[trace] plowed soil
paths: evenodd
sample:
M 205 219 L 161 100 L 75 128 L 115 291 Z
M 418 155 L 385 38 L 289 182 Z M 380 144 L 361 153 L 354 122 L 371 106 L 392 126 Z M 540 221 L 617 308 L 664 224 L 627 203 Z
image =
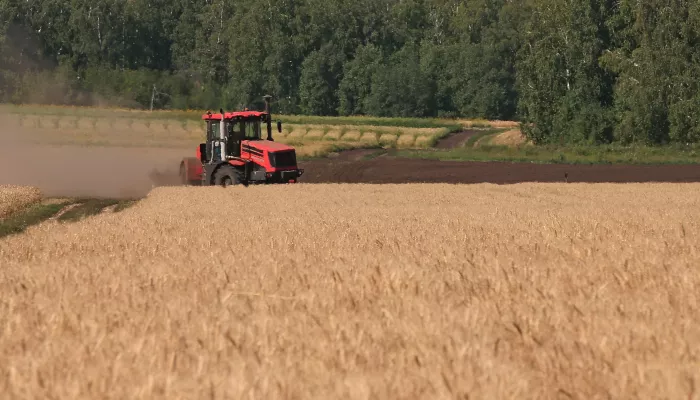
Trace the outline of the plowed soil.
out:
M 508 184 L 523 182 L 577 182 L 600 183 L 659 182 L 700 182 L 700 165 L 578 165 L 489 162 L 466 162 L 411 159 L 400 159 L 379 157 L 368 160 L 315 160 L 299 164 L 306 171 L 300 182 L 309 183 L 373 183 L 377 184 L 398 183 L 483 183 Z
M 522 182 L 645 182 L 700 182 L 700 165 L 673 165 L 651 166 L 629 165 L 579 165 L 490 162 L 446 162 L 433 160 L 401 159 L 375 155 L 376 150 L 358 150 L 344 153 L 332 158 L 300 162 L 300 167 L 306 169 L 300 183 L 487 183 L 506 184 Z M 120 198 L 144 197 L 154 186 L 175 186 L 179 184 L 178 169 L 180 160 L 189 154 L 187 150 L 85 147 L 37 147 L 15 146 L 0 148 L 0 184 L 28 185 L 37 187 L 47 196 L 82 196 Z

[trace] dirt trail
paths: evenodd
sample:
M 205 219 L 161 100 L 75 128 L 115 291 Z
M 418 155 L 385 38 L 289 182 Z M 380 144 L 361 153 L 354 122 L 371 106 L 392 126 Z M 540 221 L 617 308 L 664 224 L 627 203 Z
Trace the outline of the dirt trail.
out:
M 480 131 L 476 130 L 464 130 L 464 131 L 453 133 L 442 139 L 438 141 L 435 147 L 439 149 L 451 149 L 460 147 L 467 141 L 472 137 L 480 133 Z

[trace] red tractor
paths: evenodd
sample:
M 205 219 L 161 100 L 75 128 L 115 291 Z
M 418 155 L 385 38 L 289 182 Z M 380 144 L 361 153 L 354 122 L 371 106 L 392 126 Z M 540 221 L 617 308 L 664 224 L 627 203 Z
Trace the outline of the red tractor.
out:
M 296 153 L 293 147 L 274 142 L 272 138 L 272 119 L 270 111 L 270 96 L 265 96 L 265 112 L 255 111 L 225 112 L 221 110 L 219 114 L 206 113 L 201 117 L 206 123 L 206 142 L 200 144 L 197 150 L 197 157 L 184 158 L 180 166 L 180 179 L 184 185 L 213 185 L 226 186 L 240 184 L 244 185 L 257 184 L 296 183 L 304 171 L 297 167 Z M 263 125 L 267 130 L 267 139 L 262 138 Z M 278 133 L 282 131 L 281 122 L 277 122 Z

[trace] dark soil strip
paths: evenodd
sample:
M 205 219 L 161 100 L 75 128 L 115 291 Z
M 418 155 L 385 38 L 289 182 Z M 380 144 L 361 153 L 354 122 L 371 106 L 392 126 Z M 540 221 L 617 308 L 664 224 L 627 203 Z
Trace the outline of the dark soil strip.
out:
M 451 149 L 461 147 L 472 137 L 480 134 L 485 132 L 477 130 L 466 130 L 460 132 L 452 133 L 444 138 L 439 140 L 435 146 L 435 148 L 442 149 Z
M 326 159 L 304 162 L 299 166 L 306 171 L 300 183 L 450 183 L 485 183 L 506 184 L 524 182 L 586 182 L 590 183 L 663 182 L 700 182 L 700 165 L 607 165 L 603 164 L 591 165 L 545 164 L 494 162 L 467 162 L 412 159 L 395 159 L 382 157 L 364 161 L 339 161 Z
M 381 149 L 353 149 L 351 150 L 342 151 L 328 156 L 329 158 L 335 161 L 357 161 L 365 159 L 370 158 L 377 153 L 385 151 Z
M 49 219 L 61 211 L 65 207 L 71 203 L 44 204 L 42 203 L 36 204 L 24 210 L 14 214 L 7 218 L 0 221 L 0 238 L 6 236 L 23 232 L 29 227 L 40 223 Z

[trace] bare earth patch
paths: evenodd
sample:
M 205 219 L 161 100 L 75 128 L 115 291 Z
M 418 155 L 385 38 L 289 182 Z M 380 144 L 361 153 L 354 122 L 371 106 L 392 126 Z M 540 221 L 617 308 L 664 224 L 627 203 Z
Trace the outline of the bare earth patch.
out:
M 502 399 L 545 398 L 693 398 L 700 375 L 700 218 L 700 184 L 675 184 L 361 185 L 300 185 L 220 188 L 158 188 L 135 206 L 117 214 L 100 214 L 82 222 L 38 229 L 0 240 L 0 392 L 11 398 L 91 399 L 96 398 L 474 398 Z M 214 226 L 226 227 L 224 234 L 207 234 Z M 258 204 L 251 212 L 241 212 L 241 204 Z
M 464 131 L 452 133 L 441 139 L 437 142 L 435 147 L 439 149 L 450 149 L 462 147 L 470 138 L 480 133 L 479 131 L 475 130 L 464 130 Z

